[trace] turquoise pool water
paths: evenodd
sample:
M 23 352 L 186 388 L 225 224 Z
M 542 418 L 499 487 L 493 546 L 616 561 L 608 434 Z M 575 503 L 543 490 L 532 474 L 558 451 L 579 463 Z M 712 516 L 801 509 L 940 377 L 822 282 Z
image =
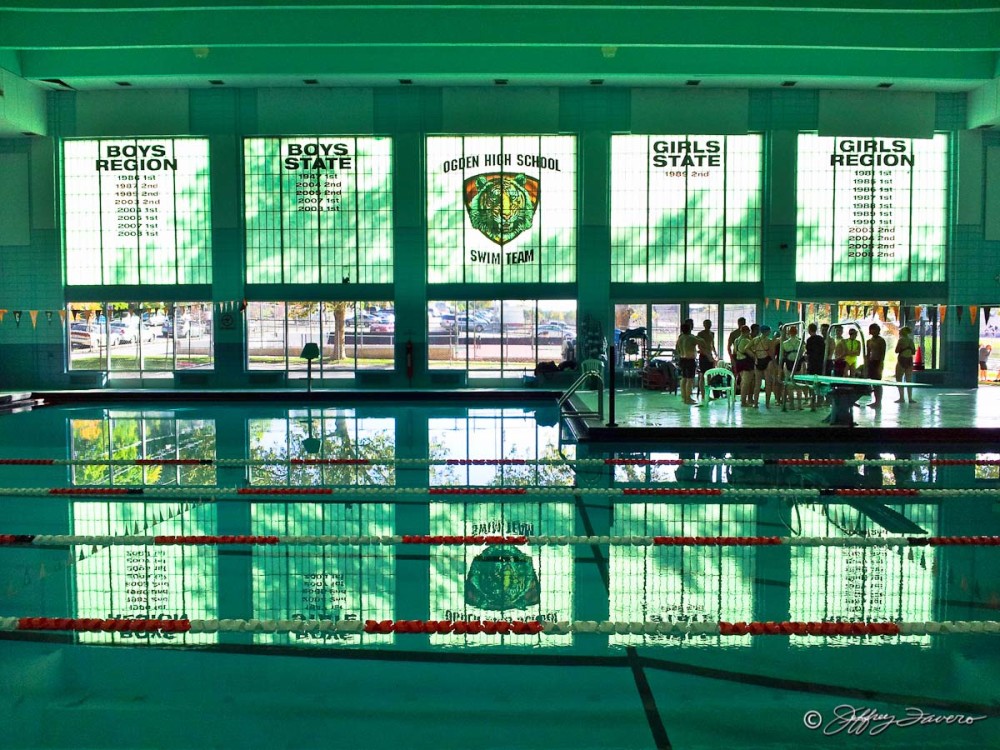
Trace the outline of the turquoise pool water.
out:
M 991 452 L 915 454 L 832 445 L 821 454 L 728 443 L 717 451 L 662 445 L 573 445 L 554 407 L 443 403 L 392 403 L 313 407 L 158 405 L 52 408 L 0 417 L 0 459 L 55 459 L 53 464 L 0 465 L 0 535 L 53 535 L 49 542 L 0 545 L 0 616 L 210 623 L 200 632 L 19 632 L 2 634 L 0 659 L 8 688 L 0 704 L 8 747 L 299 747 L 332 744 L 362 747 L 653 748 L 842 746 L 851 742 L 880 747 L 991 747 L 1000 733 L 1000 636 L 992 634 L 720 635 L 715 624 L 758 621 L 905 623 L 1000 620 L 1000 554 L 995 546 L 932 546 L 899 540 L 998 534 L 1000 478 Z M 513 621 L 574 632 L 505 634 L 362 632 L 366 621 Z M 269 544 L 120 544 L 121 537 L 221 536 L 273 537 Z M 781 544 L 753 546 L 704 542 L 721 537 L 780 537 Z M 589 622 L 643 623 L 644 632 L 606 632 Z M 403 543 L 413 535 L 465 538 L 468 543 Z M 654 545 L 653 537 L 700 537 L 700 545 Z

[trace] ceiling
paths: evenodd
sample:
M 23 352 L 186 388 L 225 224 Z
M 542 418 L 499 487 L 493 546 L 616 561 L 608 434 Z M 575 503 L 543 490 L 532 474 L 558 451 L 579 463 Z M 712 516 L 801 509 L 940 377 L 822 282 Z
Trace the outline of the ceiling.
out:
M 486 2 L 319 2 L 299 0 L 289 4 L 251 0 L 205 4 L 191 0 L 179 0 L 169 5 L 86 0 L 0 2 L 0 68 L 51 88 L 94 89 L 178 87 L 397 86 L 404 80 L 416 85 L 536 85 L 679 86 L 695 81 L 705 87 L 747 87 L 872 88 L 890 83 L 894 90 L 957 92 L 973 90 L 1000 76 L 1000 0 L 877 0 L 751 3 L 740 0 L 709 0 L 694 5 L 665 1 L 636 4 L 574 0 Z

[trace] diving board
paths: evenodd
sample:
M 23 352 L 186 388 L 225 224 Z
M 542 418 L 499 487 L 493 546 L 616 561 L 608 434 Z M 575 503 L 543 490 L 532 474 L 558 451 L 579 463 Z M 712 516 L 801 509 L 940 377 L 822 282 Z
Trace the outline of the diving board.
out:
M 874 387 L 890 387 L 917 388 L 930 387 L 928 384 L 833 376 L 807 375 L 794 375 L 791 381 L 797 384 L 810 386 L 816 391 L 823 394 L 829 393 L 831 401 L 831 412 L 825 421 L 832 425 L 854 426 L 853 409 L 861 396 L 870 394 Z

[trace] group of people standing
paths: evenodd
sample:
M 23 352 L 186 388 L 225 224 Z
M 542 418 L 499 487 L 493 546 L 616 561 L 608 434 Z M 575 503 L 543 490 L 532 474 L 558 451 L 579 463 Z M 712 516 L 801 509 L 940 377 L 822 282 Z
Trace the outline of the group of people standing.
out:
M 802 406 L 803 393 L 801 388 L 789 387 L 789 374 L 830 375 L 840 377 L 861 377 L 882 381 L 888 342 L 881 336 L 881 328 L 876 322 L 869 326 L 870 337 L 864 350 L 856 328 L 851 328 L 846 339 L 841 325 L 809 323 L 804 347 L 796 325 L 785 326 L 773 334 L 770 325 L 747 324 L 746 318 L 739 318 L 735 329 L 727 336 L 726 353 L 736 377 L 741 406 L 758 406 L 762 388 L 766 407 L 770 407 L 772 396 L 778 405 L 787 399 L 789 407 Z M 675 348 L 680 372 L 680 390 L 683 403 L 694 405 L 699 403 L 692 398 L 696 376 L 716 366 L 719 360 L 711 320 L 705 320 L 701 332 L 693 334 L 694 321 L 690 319 L 683 322 Z M 898 383 L 913 382 L 913 365 L 916 349 L 911 328 L 902 326 L 895 350 L 897 357 L 895 378 Z M 899 398 L 895 403 L 915 402 L 911 388 L 899 387 Z M 869 407 L 879 409 L 882 403 L 882 386 L 875 386 L 873 399 Z M 702 390 L 708 384 L 701 382 Z

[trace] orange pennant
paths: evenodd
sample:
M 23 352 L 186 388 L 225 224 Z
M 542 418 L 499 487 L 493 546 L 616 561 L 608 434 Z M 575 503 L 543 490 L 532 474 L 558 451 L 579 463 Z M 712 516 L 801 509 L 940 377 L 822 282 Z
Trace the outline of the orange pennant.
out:
M 38 310 L 29 310 L 29 316 L 30 316 L 33 328 L 35 328 L 37 324 Z
M 3 321 L 4 316 L 8 310 L 4 309 L 0 309 L 0 323 L 4 322 Z
M 789 300 L 785 300 L 785 308 L 786 312 L 790 310 L 791 301 Z
M 891 308 L 895 321 L 898 323 L 900 319 L 899 314 L 899 305 L 892 305 Z
M 765 310 L 769 307 L 770 303 L 770 298 L 765 298 L 765 303 L 764 308 Z
M 801 320 L 803 316 L 803 303 L 798 301 L 797 306 L 797 314 L 799 319 Z
M 66 312 L 64 309 L 60 309 L 58 312 L 60 319 L 61 323 L 65 324 Z
M 969 313 L 969 319 L 970 323 L 975 324 L 978 322 L 978 305 L 968 305 Z
M 923 310 L 923 306 L 917 305 L 914 308 L 914 316 L 915 320 L 921 319 Z
M 947 305 L 939 305 L 938 308 L 939 324 L 942 325 L 944 324 L 947 312 Z

